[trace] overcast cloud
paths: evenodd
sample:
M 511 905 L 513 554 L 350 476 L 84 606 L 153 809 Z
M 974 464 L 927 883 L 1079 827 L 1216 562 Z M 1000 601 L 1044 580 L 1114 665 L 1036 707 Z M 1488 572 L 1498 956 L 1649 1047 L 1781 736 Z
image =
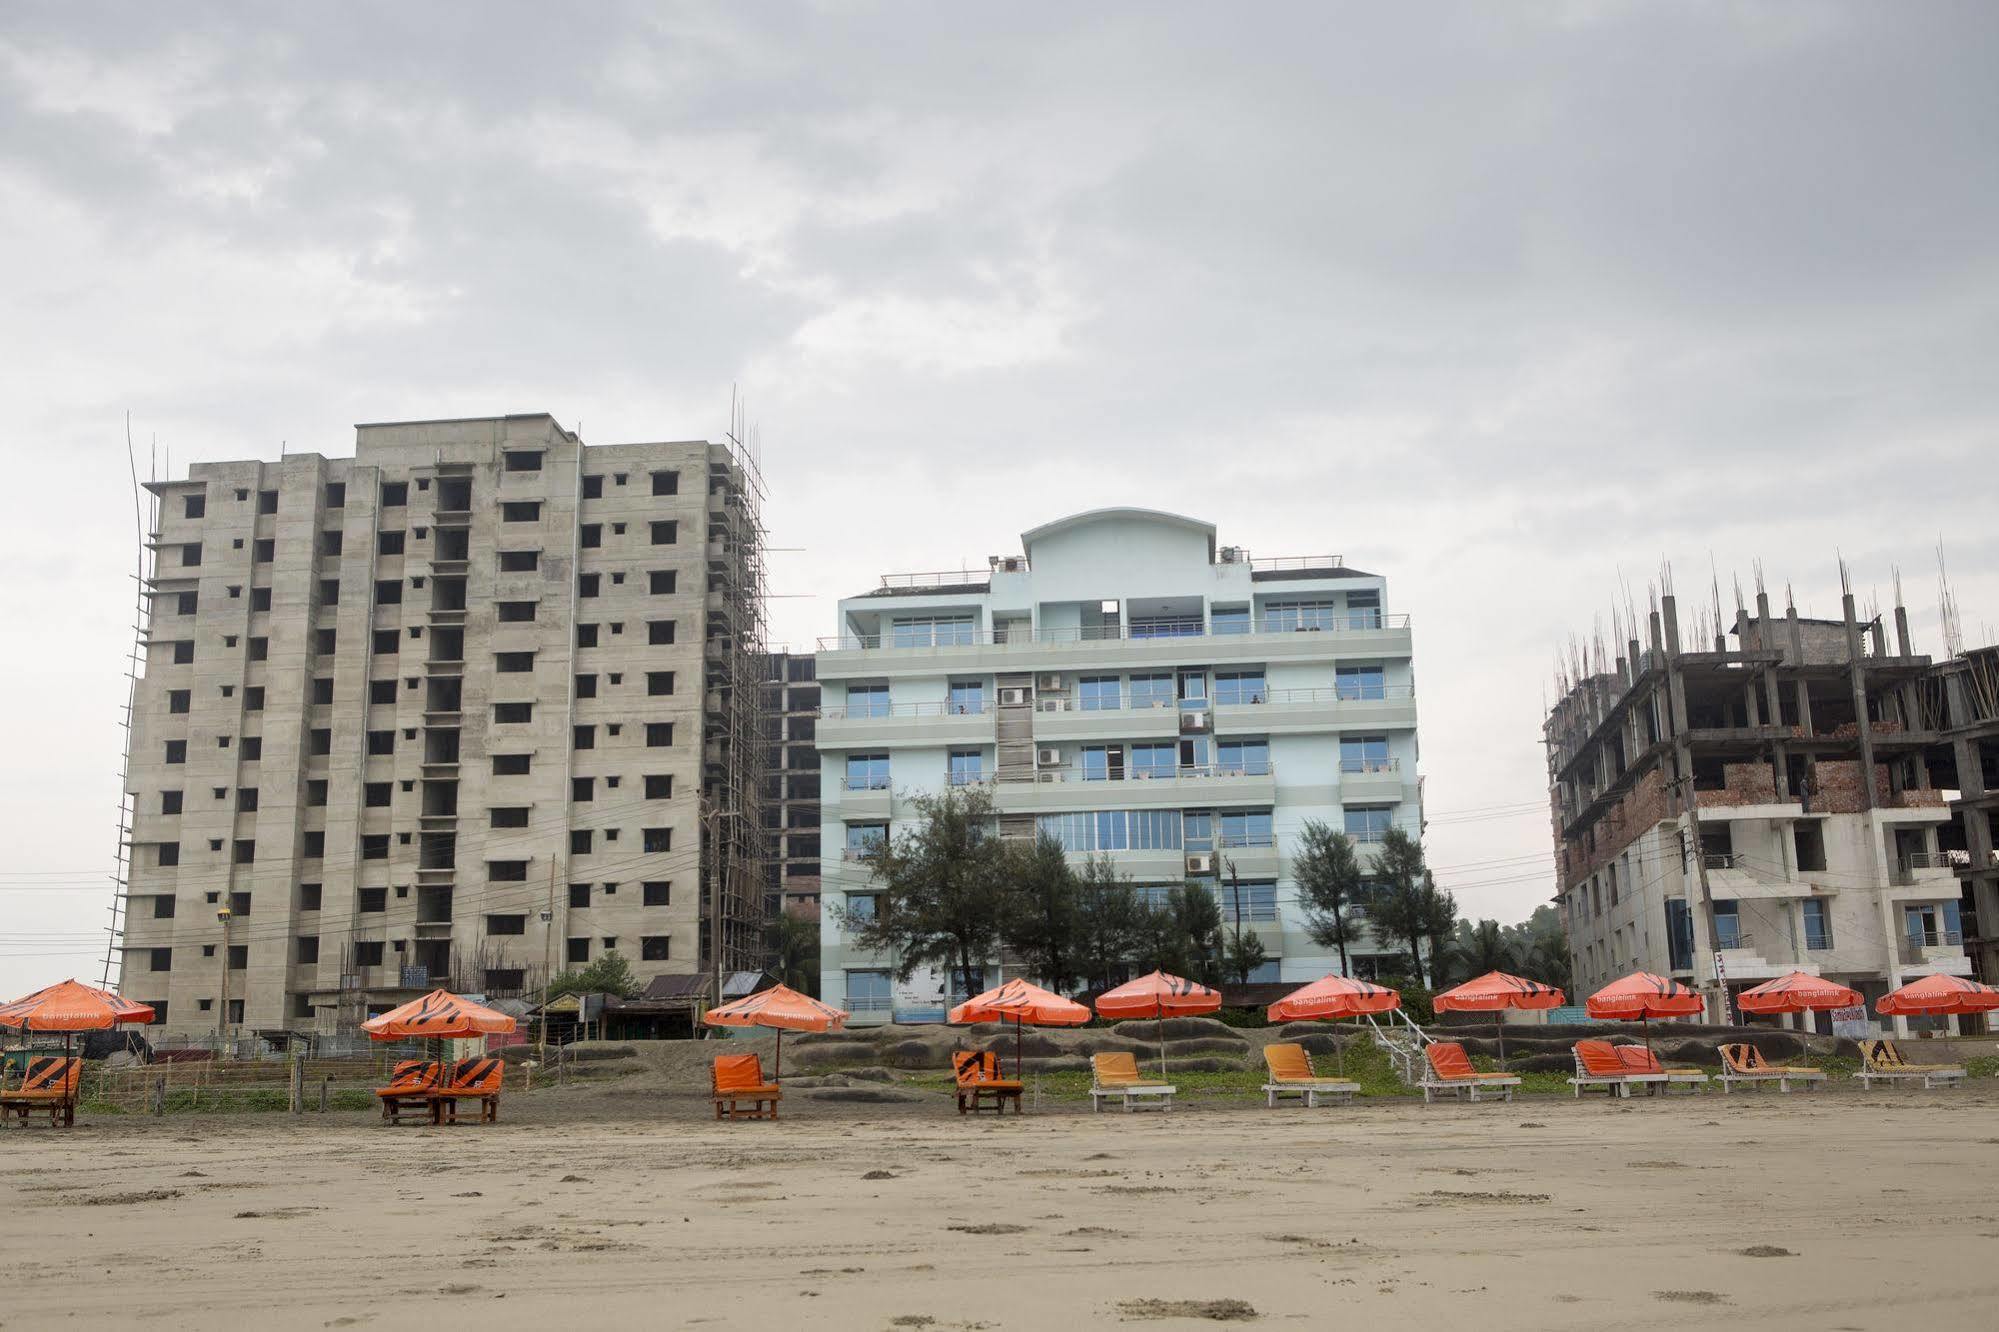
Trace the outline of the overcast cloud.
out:
M 1672 557 L 1683 592 L 1757 559 L 1821 613 L 1836 605 L 1836 549 L 1883 601 L 1899 564 L 1924 650 L 1937 650 L 1934 546 L 1942 538 L 1971 634 L 1999 612 L 1992 496 L 1999 355 L 1999 10 L 1982 4 L 1572 3 L 1555 4 L 436 6 L 8 5 L 0 24 L 0 373 L 6 404 L 0 614 L 7 728 L 0 996 L 96 966 L 112 853 L 134 544 L 122 420 L 174 462 L 351 450 L 354 421 L 549 410 L 592 442 L 718 434 L 738 382 L 762 425 L 772 539 L 775 637 L 801 647 L 833 629 L 834 602 L 890 571 L 975 565 L 1061 513 L 1126 502 L 1199 515 L 1262 556 L 1334 552 L 1390 578 L 1390 608 L 1415 616 L 1431 855 L 1468 914 L 1518 919 L 1551 893 L 1539 720 L 1555 648 Z

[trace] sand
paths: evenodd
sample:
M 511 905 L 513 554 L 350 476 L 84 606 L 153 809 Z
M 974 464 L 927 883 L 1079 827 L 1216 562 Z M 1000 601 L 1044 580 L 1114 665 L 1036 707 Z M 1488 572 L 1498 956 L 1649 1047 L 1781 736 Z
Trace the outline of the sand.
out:
M 1338 1110 L 1183 1107 L 1169 1115 L 1048 1111 L 1019 1118 L 960 1120 L 946 1099 L 888 1106 L 801 1102 L 779 1123 L 708 1123 L 686 1096 L 513 1097 L 499 1126 L 388 1129 L 361 1115 L 95 1118 L 69 1134 L 40 1130 L 0 1133 L 0 1327 L 41 1329 L 73 1315 L 96 1327 L 669 1327 L 996 1328 L 1388 1325 L 1562 1328 L 1990 1328 L 1999 1324 L 1999 1088 L 1949 1092 L 1759 1094 L 1613 1103 L 1546 1098 L 1473 1107 L 1378 1101 Z

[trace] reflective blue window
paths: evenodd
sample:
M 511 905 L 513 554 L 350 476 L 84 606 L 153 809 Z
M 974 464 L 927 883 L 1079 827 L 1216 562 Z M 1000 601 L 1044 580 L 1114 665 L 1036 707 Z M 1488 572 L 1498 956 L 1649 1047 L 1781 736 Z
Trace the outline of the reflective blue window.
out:
M 1250 629 L 1250 613 L 1247 607 L 1215 607 L 1210 612 L 1210 632 L 1216 635 L 1235 634 L 1247 634 Z
M 1217 705 L 1254 704 L 1265 702 L 1268 695 L 1263 671 L 1245 671 L 1241 672 L 1217 672 L 1214 701 Z
M 1219 816 L 1219 834 L 1217 845 L 1222 848 L 1237 847 L 1266 847 L 1273 844 L 1273 818 L 1270 810 L 1257 811 L 1224 811 Z
M 1393 823 L 1393 806 L 1361 806 L 1344 809 L 1344 831 L 1358 843 L 1378 843 L 1387 829 Z
M 885 754 L 849 755 L 846 766 L 846 789 L 851 790 L 887 790 L 890 784 L 890 764 L 889 755 Z
M 949 685 L 948 713 L 955 715 L 982 714 L 985 710 L 985 701 L 982 681 L 955 681 Z
M 985 769 L 982 754 L 979 750 L 950 751 L 948 773 L 950 785 L 957 786 L 974 784 L 985 780 Z
M 1217 744 L 1217 766 L 1225 772 L 1247 775 L 1268 775 L 1270 771 L 1268 744 L 1262 740 L 1222 741 Z
M 1387 738 L 1380 736 L 1363 736 L 1359 737 L 1341 737 L 1341 772 L 1353 774 L 1383 772 L 1390 770 Z
M 1151 779 L 1171 777 L 1176 773 L 1177 746 L 1171 742 L 1133 744 L 1130 751 L 1130 770 L 1132 778 Z
M 1174 696 L 1172 677 L 1167 674 L 1133 675 L 1130 679 L 1130 702 L 1132 708 L 1139 709 L 1171 706 Z
M 1117 676 L 1084 677 L 1078 684 L 1078 706 L 1080 710 L 1118 710 L 1122 705 L 1120 682 Z
M 890 714 L 890 690 L 886 684 L 850 686 L 847 692 L 847 709 L 849 717 L 882 717 Z
M 1376 666 L 1338 667 L 1336 674 L 1336 696 L 1343 700 L 1380 699 L 1385 697 L 1382 667 Z

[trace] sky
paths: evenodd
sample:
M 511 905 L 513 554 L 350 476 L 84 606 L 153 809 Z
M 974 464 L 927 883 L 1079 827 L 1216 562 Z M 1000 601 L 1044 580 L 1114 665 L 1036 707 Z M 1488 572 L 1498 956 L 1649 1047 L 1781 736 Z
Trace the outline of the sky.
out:
M 1999 354 L 1999 8 L 1973 3 L 1318 3 L 1294 4 L 292 5 L 9 4 L 0 20 L 0 451 L 0 665 L 7 760 L 0 764 L 0 998 L 71 974 L 98 975 L 113 860 L 136 545 L 126 438 L 171 463 L 353 450 L 353 422 L 547 411 L 594 443 L 720 435 L 739 389 L 760 431 L 775 640 L 803 648 L 834 629 L 835 603 L 889 572 L 979 567 L 1033 525 L 1094 506 L 1137 505 L 1196 515 L 1259 557 L 1334 553 L 1389 580 L 1388 610 L 1413 616 L 1430 859 L 1468 916 L 1520 920 L 1553 892 L 1540 724 L 1558 651 L 1671 566 L 1684 601 L 1762 566 L 1808 613 L 1837 611 L 1838 557 L 1885 607 L 1900 569 L 1921 650 L 1938 651 L 1938 545 L 1972 639 L 1999 617 L 1999 527 L 1992 514 Z

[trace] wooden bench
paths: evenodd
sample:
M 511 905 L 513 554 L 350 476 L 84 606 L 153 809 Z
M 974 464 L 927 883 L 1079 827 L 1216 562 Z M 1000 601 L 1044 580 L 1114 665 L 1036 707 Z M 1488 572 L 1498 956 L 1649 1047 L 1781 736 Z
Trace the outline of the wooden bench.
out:
M 1152 1104 L 1170 1112 L 1176 1092 L 1175 1086 L 1160 1082 L 1141 1080 L 1135 1056 L 1127 1051 L 1095 1054 L 1092 1058 L 1094 1081 L 1091 1091 L 1093 1113 L 1100 1111 L 1102 1100 L 1113 1099 L 1121 1101 L 1128 1113 L 1141 1104 Z
M 715 1056 L 711 1066 L 711 1093 L 717 1120 L 728 1119 L 776 1119 L 782 1094 L 780 1086 L 765 1080 L 759 1054 L 752 1053 Z M 744 1101 L 750 1105 L 747 1111 L 741 1107 Z
M 33 1110 L 46 1110 L 51 1126 L 73 1127 L 75 1105 L 83 1064 L 81 1057 L 56 1055 L 33 1057 L 29 1062 L 20 1088 L 0 1094 L 0 1122 L 11 1116 L 25 1126 Z
M 1511 1102 L 1513 1091 L 1521 1084 L 1518 1076 L 1496 1072 L 1481 1072 L 1475 1069 L 1462 1045 L 1456 1042 L 1432 1042 L 1424 1048 L 1431 1074 L 1419 1084 L 1427 1104 L 1440 1094 L 1476 1102 L 1484 1096 Z
M 1348 1104 L 1360 1088 L 1357 1083 L 1345 1079 L 1320 1077 L 1315 1074 L 1309 1056 L 1302 1045 L 1285 1043 L 1266 1046 L 1263 1051 L 1270 1079 L 1262 1088 L 1266 1095 L 1267 1108 L 1275 1108 L 1279 1096 L 1298 1096 L 1307 1108 L 1316 1108 L 1321 1096 L 1338 1105 Z
M 960 1114 L 977 1113 L 988 1100 L 996 1112 L 1002 1114 L 1010 1100 L 1017 1114 L 1022 1113 L 1022 1083 L 1016 1079 L 1000 1078 L 998 1057 L 993 1051 L 954 1051 L 951 1056 L 957 1108 Z
M 1863 1068 L 1855 1075 L 1867 1090 L 1871 1090 L 1874 1081 L 1920 1081 L 1924 1088 L 1959 1086 L 1968 1074 L 1962 1066 L 1910 1064 L 1906 1062 L 1893 1041 L 1882 1039 L 1860 1041 Z
M 393 1066 L 388 1085 L 374 1090 L 382 1105 L 384 1121 L 397 1124 L 420 1117 L 427 1123 L 434 1118 L 430 1097 L 438 1089 L 443 1070 L 442 1063 L 418 1059 L 400 1061 Z
M 1825 1082 L 1827 1074 L 1815 1067 L 1769 1064 L 1756 1046 L 1746 1043 L 1724 1043 L 1717 1047 L 1722 1061 L 1722 1070 L 1717 1079 L 1725 1094 L 1731 1091 L 1734 1084 L 1753 1085 L 1777 1084 L 1781 1093 L 1788 1093 L 1791 1082 L 1796 1081 L 1809 1090 Z
M 469 1099 L 478 1101 L 477 1123 L 497 1123 L 499 1101 L 503 1083 L 504 1065 L 499 1058 L 479 1058 L 462 1062 L 452 1069 L 449 1081 L 429 1094 L 433 1123 L 450 1124 L 458 1122 L 459 1101 Z

